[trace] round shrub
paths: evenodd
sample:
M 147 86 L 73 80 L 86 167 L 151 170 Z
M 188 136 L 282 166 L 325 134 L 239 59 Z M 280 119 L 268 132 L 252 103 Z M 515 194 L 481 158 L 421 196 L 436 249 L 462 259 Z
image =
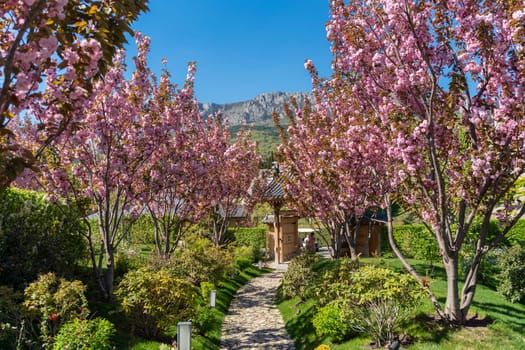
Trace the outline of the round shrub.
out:
M 192 242 L 186 249 L 177 251 L 175 256 L 172 257 L 169 265 L 174 274 L 180 277 L 188 280 L 198 288 L 202 282 L 210 282 L 217 285 L 223 274 L 231 267 L 232 261 L 230 254 L 226 250 L 222 250 L 212 245 L 209 239 L 202 238 Z
M 116 331 L 114 325 L 106 319 L 100 318 L 96 318 L 91 320 L 87 319 L 76 319 L 63 325 L 57 335 L 55 336 L 53 350 L 74 349 L 86 349 L 109 350 L 114 348 L 111 343 L 111 339 Z
M 194 312 L 194 300 L 197 295 L 196 289 L 191 283 L 184 279 L 175 277 L 167 267 L 156 271 L 149 266 L 126 273 L 115 292 L 124 313 L 127 317 L 130 324 L 132 333 L 142 336 L 148 339 L 162 339 L 168 330 L 178 322 L 191 319 Z
M 72 273 L 76 261 L 83 257 L 86 251 L 86 243 L 83 237 L 84 227 L 80 221 L 79 214 L 74 207 L 50 202 L 41 194 L 34 192 L 10 188 L 0 193 L 0 284 L 9 285 L 20 291 L 26 286 L 37 278 L 38 274 L 49 272 L 55 272 L 60 275 L 66 275 Z
M 320 259 L 316 254 L 306 253 L 296 256 L 291 260 L 287 270 L 283 275 L 281 292 L 283 297 L 288 298 L 298 297 L 304 302 L 310 295 L 316 278 L 316 274 L 312 269 L 312 265 L 316 263 Z
M 76 318 L 85 318 L 89 315 L 88 304 L 85 295 L 86 288 L 81 281 L 68 281 L 62 278 L 58 278 L 52 272 L 44 275 L 39 276 L 38 280 L 32 283 L 26 288 L 24 293 L 25 297 L 24 306 L 26 308 L 28 316 L 38 325 L 40 340 L 45 347 L 52 343 L 52 339 L 62 325 Z
M 514 303 L 521 302 L 525 302 L 525 249 L 519 245 L 506 249 L 499 258 L 499 262 L 501 271 L 498 277 L 501 283 L 498 287 L 498 292 L 502 294 L 505 298 Z
M 354 333 L 351 327 L 344 308 L 342 308 L 336 303 L 330 303 L 320 308 L 312 319 L 312 323 L 316 331 L 317 335 L 322 337 L 327 336 L 331 337 L 334 342 L 340 342 L 348 338 Z
M 350 327 L 356 331 L 364 333 L 372 338 L 379 347 L 396 340 L 402 324 L 408 319 L 413 311 L 419 304 L 425 293 L 424 289 L 420 286 L 416 279 L 407 274 L 400 274 L 387 269 L 370 266 L 364 266 L 351 274 L 351 280 L 348 287 L 336 301 L 340 307 L 346 309 Z

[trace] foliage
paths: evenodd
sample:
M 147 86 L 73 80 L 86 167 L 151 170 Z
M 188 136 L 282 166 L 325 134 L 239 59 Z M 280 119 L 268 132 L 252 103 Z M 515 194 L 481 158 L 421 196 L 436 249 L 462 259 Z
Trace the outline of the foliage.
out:
M 191 320 L 192 324 L 195 328 L 196 332 L 201 335 L 205 335 L 207 332 L 213 328 L 213 325 L 216 320 L 215 315 L 212 308 L 210 308 L 209 304 L 203 303 L 198 303 L 195 309 L 194 315 Z
M 267 228 L 265 227 L 256 227 L 252 228 L 238 228 L 235 233 L 235 241 L 238 246 L 245 246 L 252 247 L 253 251 L 253 255 L 252 257 L 253 261 L 258 261 L 261 257 L 261 252 L 265 247 L 266 234 Z
M 408 225 L 395 225 L 393 232 L 394 238 L 399 248 L 406 257 L 418 259 L 433 262 L 439 259 L 439 251 L 435 239 L 425 226 L 421 224 L 410 224 Z
M 116 331 L 114 325 L 107 320 L 102 318 L 88 319 L 82 319 L 76 318 L 71 322 L 64 324 L 54 338 L 54 344 L 53 349 L 57 350 L 70 349 L 86 349 L 109 350 L 113 349 L 110 341 Z
M 335 342 L 341 342 L 344 340 L 349 338 L 354 332 L 350 325 L 348 311 L 347 309 L 343 308 L 337 302 L 333 302 L 319 308 L 312 320 L 313 325 L 316 331 L 316 334 L 322 337 L 329 336 Z
M 203 282 L 209 282 L 216 285 L 222 276 L 232 264 L 231 255 L 226 251 L 212 245 L 209 239 L 203 238 L 199 238 L 184 249 L 176 253 L 171 259 L 170 264 L 170 268 L 178 277 L 188 279 L 193 285 L 198 286 Z
M 21 293 L 14 291 L 11 287 L 0 285 L 0 348 L 15 348 L 17 339 L 17 334 L 20 332 L 22 313 L 20 305 L 20 301 L 22 297 Z
M 400 274 L 387 269 L 370 266 L 364 266 L 351 274 L 349 288 L 340 295 L 334 302 L 337 307 L 345 309 L 348 313 L 349 326 L 356 331 L 365 333 L 373 339 L 378 347 L 396 340 L 402 323 L 408 319 L 423 297 L 425 292 L 416 279 L 407 274 Z
M 2 52 L 0 58 L 0 69 L 2 73 L 2 86 L 0 90 L 0 191 L 6 188 L 24 168 L 33 165 L 35 160 L 32 156 L 37 155 L 59 135 L 71 126 L 79 124 L 82 119 L 75 113 L 82 110 L 89 97 L 98 73 L 104 73 L 107 67 L 111 64 L 116 48 L 122 48 L 126 41 L 126 35 L 132 32 L 130 26 L 142 12 L 147 10 L 146 1 L 125 0 L 106 5 L 99 1 L 49 1 L 39 0 L 37 1 L 3 1 L 0 10 L 0 41 L 2 45 Z M 16 115 L 27 115 L 39 121 L 41 126 L 38 132 L 43 147 L 33 154 L 18 141 L 12 131 L 16 131 L 16 122 L 11 123 L 14 127 L 10 129 L 8 124 Z
M 522 219 L 517 222 L 509 232 L 507 236 L 507 239 L 511 245 L 519 245 L 525 248 L 525 220 Z
M 316 276 L 315 272 L 312 269 L 312 265 L 319 260 L 318 254 L 304 253 L 293 258 L 290 262 L 287 270 L 284 274 L 282 280 L 282 289 L 281 287 L 282 296 L 286 298 L 292 298 L 296 296 L 300 297 L 303 302 L 312 294 L 312 285 L 315 280 Z
M 37 278 L 37 274 L 52 271 L 62 274 L 71 273 L 76 261 L 85 254 L 85 243 L 82 236 L 84 229 L 81 225 L 78 214 L 73 206 L 63 205 L 49 202 L 41 193 L 10 188 L 0 194 L 0 283 L 13 286 L 17 289 L 21 289 L 29 283 Z
M 131 332 L 149 339 L 160 339 L 168 331 L 170 327 L 177 324 L 177 322 L 190 319 L 194 313 L 194 305 L 193 301 L 196 295 L 196 288 L 186 280 L 182 278 L 175 277 L 168 268 L 163 268 L 156 271 L 149 267 L 145 267 L 135 271 L 128 272 L 123 278 L 115 292 L 124 313 L 127 317 L 131 327 Z
M 346 291 L 350 286 L 352 279 L 352 273 L 359 268 L 359 263 L 346 257 L 344 258 L 338 259 L 332 264 L 330 269 L 324 272 L 323 276 L 317 282 L 315 288 L 315 292 L 321 306 L 325 306 L 336 299 Z
M 319 346 L 314 349 L 316 350 L 329 350 L 331 349 L 329 345 L 323 344 L 319 345 Z
M 464 325 L 476 291 L 478 267 L 487 251 L 496 247 L 503 237 L 525 212 L 525 204 L 508 193 L 525 170 L 525 148 L 523 104 L 525 32 L 522 25 L 525 14 L 525 3 L 518 1 L 442 1 L 336 0 L 330 3 L 331 17 L 326 27 L 334 58 L 332 76 L 328 79 L 320 79 L 311 60 L 304 65 L 311 72 L 316 113 L 326 115 L 327 123 L 339 138 L 331 136 L 323 127 L 300 142 L 323 146 L 315 150 L 316 158 L 337 159 L 334 152 L 345 146 L 345 141 L 354 142 L 348 148 L 348 154 L 363 155 L 362 163 L 375 167 L 379 161 L 387 181 L 373 181 L 370 186 L 389 195 L 383 198 L 388 210 L 393 199 L 404 208 L 409 208 L 433 231 L 448 278 L 448 291 L 444 309 L 433 293 L 429 293 L 440 317 L 450 323 Z M 477 247 L 461 291 L 457 275 L 460 253 L 464 248 L 470 227 L 478 215 L 483 226 L 467 245 Z M 492 238 L 487 233 L 494 210 L 501 203 L 502 210 L 497 211 L 502 233 Z M 393 249 L 408 271 L 420 278 L 399 250 Z M 310 130 L 308 115 L 304 109 L 299 112 L 305 125 L 298 130 Z M 314 183 L 317 175 L 330 176 L 332 171 L 318 172 L 311 178 Z M 391 219 L 388 228 L 392 232 Z
M 80 281 L 68 281 L 62 278 L 58 278 L 54 273 L 48 273 L 39 276 L 38 280 L 30 284 L 24 291 L 25 298 L 24 305 L 30 318 L 39 324 L 39 336 L 44 347 L 51 345 L 53 337 L 61 327 L 64 324 L 76 318 L 86 318 L 89 314 L 87 299 L 84 295 L 86 288 Z
M 501 271 L 498 277 L 500 284 L 498 287 L 498 291 L 510 301 L 514 303 L 521 302 L 525 302 L 525 248 L 518 246 L 514 246 L 503 251 L 498 260 Z
M 487 286 L 490 286 L 496 288 L 499 284 L 497 276 L 501 269 L 499 262 L 499 256 L 507 249 L 505 248 L 498 247 L 487 252 L 487 253 L 483 258 L 479 265 L 478 278 L 479 282 Z M 460 271 L 459 269 L 460 274 L 463 278 L 466 276 L 472 265 L 475 254 L 474 249 L 464 249 L 461 254 Z

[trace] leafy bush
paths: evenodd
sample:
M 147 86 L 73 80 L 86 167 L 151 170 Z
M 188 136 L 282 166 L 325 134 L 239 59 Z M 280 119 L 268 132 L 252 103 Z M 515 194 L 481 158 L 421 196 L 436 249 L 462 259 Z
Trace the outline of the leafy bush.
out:
M 181 278 L 185 278 L 198 287 L 203 282 L 210 282 L 217 285 L 221 277 L 231 266 L 232 262 L 230 254 L 226 251 L 213 246 L 209 239 L 202 238 L 191 243 L 190 246 L 183 250 L 177 251 L 171 260 L 170 267 L 175 274 Z
M 208 304 L 199 303 L 196 307 L 192 320 L 192 324 L 195 328 L 196 332 L 201 335 L 205 335 L 213 326 L 215 322 L 215 318 L 212 307 L 211 309 Z
M 19 304 L 21 301 L 22 297 L 21 293 L 15 291 L 11 288 L 7 286 L 0 286 L 0 349 L 16 348 L 17 329 L 20 329 L 21 317 L 21 308 Z
M 312 320 L 312 323 L 318 336 L 330 336 L 334 342 L 340 342 L 350 337 L 354 332 L 350 326 L 348 313 L 346 309 L 340 307 L 336 301 L 319 308 Z
M 500 293 L 511 302 L 525 302 L 525 248 L 518 245 L 507 249 L 500 255 L 499 262 L 501 271 L 498 277 L 501 283 L 498 287 L 498 292 Z
M 148 339 L 161 339 L 171 326 L 175 325 L 180 321 L 185 321 L 192 318 L 194 305 L 193 301 L 196 296 L 196 289 L 191 283 L 184 279 L 175 277 L 168 268 L 162 268 L 156 271 L 148 267 L 126 273 L 115 292 L 124 313 L 130 323 L 132 333 L 142 336 Z
M 477 277 L 479 282 L 487 286 L 496 287 L 498 286 L 497 276 L 500 271 L 500 267 L 498 260 L 504 249 L 500 248 L 496 248 L 487 252 L 480 262 L 480 264 Z M 466 250 L 468 249 L 463 249 L 460 254 L 461 258 L 460 263 L 460 272 L 463 277 L 466 276 L 471 267 L 474 257 L 474 249 Z
M 304 302 L 310 295 L 312 291 L 312 287 L 315 281 L 316 275 L 311 266 L 316 263 L 320 258 L 315 254 L 305 253 L 295 257 L 291 260 L 287 270 L 283 275 L 281 292 L 283 297 L 288 298 L 298 297 Z
M 71 322 L 64 324 L 54 339 L 53 350 L 72 349 L 87 349 L 108 350 L 113 349 L 110 341 L 116 330 L 113 324 L 107 320 L 102 318 L 96 318 L 91 320 L 87 319 L 80 319 L 76 318 Z
M 525 219 L 521 219 L 514 225 L 507 235 L 506 238 L 510 245 L 515 246 L 515 245 L 519 245 L 523 248 L 525 248 Z
M 339 307 L 348 310 L 348 318 L 350 327 L 356 331 L 365 333 L 373 339 L 378 347 L 394 341 L 403 322 L 407 320 L 412 312 L 418 305 L 425 293 L 416 280 L 410 275 L 396 273 L 388 269 L 379 268 L 372 266 L 365 266 L 351 274 L 351 279 L 348 289 L 335 301 Z
M 49 202 L 44 196 L 35 192 L 10 188 L 0 193 L 0 284 L 9 285 L 18 290 L 23 290 L 24 286 L 35 280 L 40 273 L 55 272 L 61 275 L 71 273 L 76 261 L 83 256 L 86 251 L 86 245 L 82 235 L 84 228 L 79 219 L 79 214 L 74 207 Z
M 40 339 L 44 347 L 49 346 L 52 342 L 53 337 L 64 323 L 71 321 L 76 318 L 85 318 L 89 315 L 88 304 L 85 295 L 86 286 L 79 281 L 68 281 L 62 278 L 58 278 L 52 273 L 39 276 L 37 281 L 32 283 L 26 288 L 24 293 L 25 297 L 24 305 L 30 318 L 39 323 L 39 333 Z
M 256 227 L 254 228 L 238 228 L 235 234 L 235 240 L 238 246 L 244 246 L 252 248 L 252 261 L 259 261 L 262 257 L 262 251 L 265 247 L 266 231 L 268 230 L 264 227 Z
M 352 273 L 359 268 L 359 261 L 353 261 L 349 256 L 335 261 L 332 268 L 324 273 L 323 277 L 318 282 L 315 289 L 316 295 L 319 300 L 319 304 L 323 306 L 338 298 L 338 296 L 350 287 Z
M 420 224 L 409 224 L 407 225 L 402 225 L 394 226 L 394 232 L 393 230 L 394 239 L 399 248 L 406 257 L 418 259 L 432 262 L 440 258 L 438 254 L 439 250 L 435 239 L 425 226 Z

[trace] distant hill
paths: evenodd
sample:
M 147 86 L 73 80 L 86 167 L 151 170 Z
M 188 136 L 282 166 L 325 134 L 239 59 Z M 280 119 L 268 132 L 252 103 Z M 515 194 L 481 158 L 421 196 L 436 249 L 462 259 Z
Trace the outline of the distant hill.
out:
M 293 95 L 301 105 L 305 98 L 310 96 L 310 93 L 302 92 L 293 93 L 277 92 L 272 93 L 267 93 L 256 96 L 254 99 L 240 102 L 222 104 L 210 103 L 206 103 L 200 104 L 201 110 L 207 115 L 220 111 L 224 117 L 228 119 L 230 126 L 241 125 L 245 120 L 248 124 L 269 125 L 273 125 L 272 120 L 272 114 L 275 110 L 282 117 L 284 116 L 283 103 L 288 102 Z

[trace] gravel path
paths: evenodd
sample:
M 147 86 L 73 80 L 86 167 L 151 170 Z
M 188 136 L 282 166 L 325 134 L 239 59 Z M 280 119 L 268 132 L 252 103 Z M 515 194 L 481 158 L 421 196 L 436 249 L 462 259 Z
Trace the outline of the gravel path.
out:
M 282 317 L 275 303 L 275 294 L 287 265 L 273 266 L 275 270 L 254 279 L 238 290 L 236 295 L 230 306 L 222 326 L 221 350 L 234 350 L 238 349 L 247 350 L 253 349 L 274 350 L 282 349 L 295 350 L 294 344 L 286 331 Z

